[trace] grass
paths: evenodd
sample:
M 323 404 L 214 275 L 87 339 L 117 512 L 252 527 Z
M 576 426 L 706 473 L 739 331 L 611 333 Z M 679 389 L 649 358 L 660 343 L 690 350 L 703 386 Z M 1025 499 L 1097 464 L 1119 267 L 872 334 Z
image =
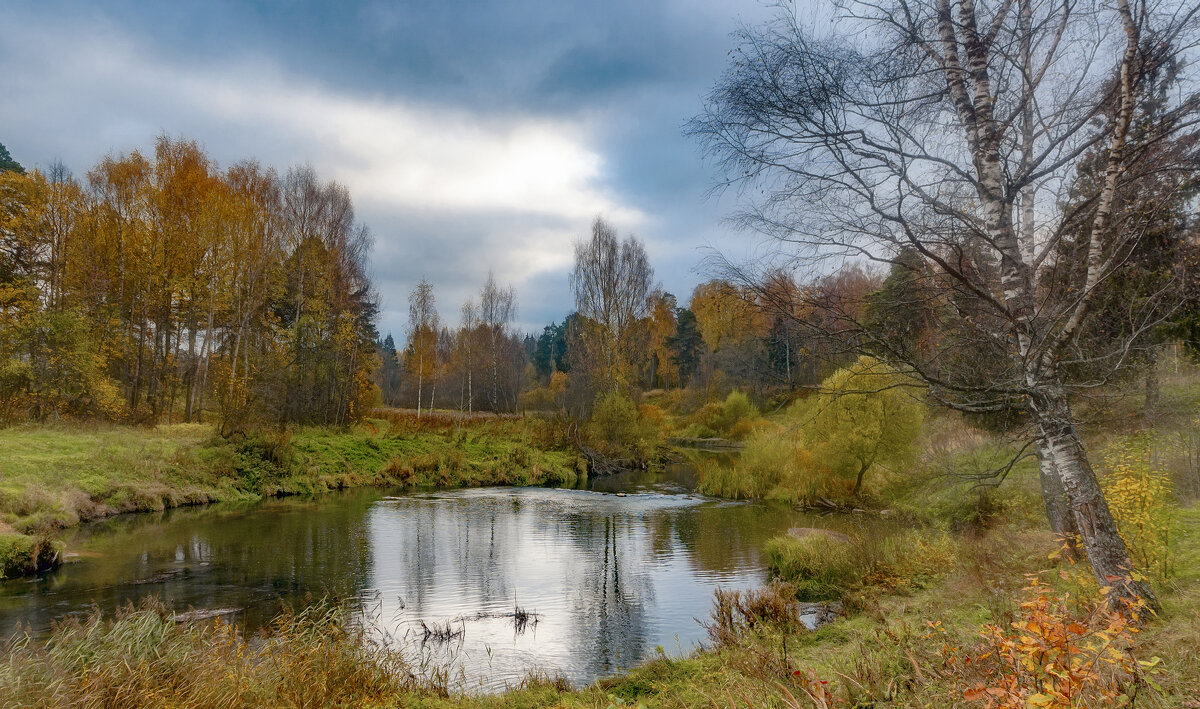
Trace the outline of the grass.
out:
M 764 549 L 768 569 L 778 578 L 790 584 L 800 600 L 847 599 L 862 602 L 856 595 L 884 590 L 890 593 L 905 592 L 926 587 L 940 580 L 956 562 L 956 543 L 946 533 L 935 530 L 907 529 L 894 533 L 852 538 L 846 541 L 818 534 L 797 538 L 786 534 L 769 540 Z
M 350 429 L 307 428 L 270 432 L 229 440 L 217 437 L 210 426 L 189 424 L 143 428 L 97 425 L 24 426 L 0 430 L 0 570 L 5 575 L 34 568 L 44 559 L 31 552 L 48 549 L 46 540 L 64 528 L 117 513 L 160 510 L 171 507 L 220 501 L 249 501 L 278 495 L 309 494 L 360 486 L 389 486 L 423 489 L 494 485 L 574 485 L 582 470 L 574 454 L 559 450 L 544 450 L 534 445 L 532 423 L 519 419 L 477 419 L 462 427 L 449 420 L 428 422 L 399 412 L 385 418 L 369 419 Z

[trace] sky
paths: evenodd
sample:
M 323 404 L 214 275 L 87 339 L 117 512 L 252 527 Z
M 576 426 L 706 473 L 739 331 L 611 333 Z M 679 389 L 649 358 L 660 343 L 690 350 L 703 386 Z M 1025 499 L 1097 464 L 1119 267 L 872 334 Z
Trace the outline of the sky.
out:
M 568 280 L 575 241 L 585 235 L 597 214 L 644 241 L 658 281 L 683 302 L 704 275 L 699 267 L 709 250 L 736 251 L 749 239 L 722 221 L 734 210 L 730 198 L 710 195 L 718 175 L 682 130 L 726 65 L 738 26 L 760 24 L 778 10 L 761 0 L 405 0 L 233 2 L 229 0 L 154 2 L 75 0 L 5 0 L 0 11 L 0 140 L 25 167 L 44 167 L 59 159 L 80 176 L 106 154 L 151 149 L 157 134 L 198 140 L 222 166 L 250 157 L 280 169 L 305 163 L 351 189 L 358 217 L 375 235 L 372 274 L 381 298 L 380 332 L 401 336 L 407 324 L 407 294 L 423 276 L 433 284 L 443 318 L 456 324 L 461 303 L 477 294 L 489 271 L 518 290 L 518 328 L 535 334 L 573 309 Z

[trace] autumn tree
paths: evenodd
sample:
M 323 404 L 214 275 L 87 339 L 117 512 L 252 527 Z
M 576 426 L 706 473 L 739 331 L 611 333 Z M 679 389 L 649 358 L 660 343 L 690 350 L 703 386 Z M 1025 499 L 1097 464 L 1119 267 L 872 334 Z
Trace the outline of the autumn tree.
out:
M 677 304 L 675 296 L 664 291 L 655 291 L 650 297 L 647 327 L 648 335 L 649 384 L 653 388 L 661 381 L 663 385 L 669 388 L 672 382 L 679 386 L 678 366 L 673 360 L 669 344 L 677 329 L 677 320 L 676 316 Z
M 148 421 L 199 418 L 214 400 L 226 433 L 257 421 L 343 423 L 360 415 L 378 396 L 371 374 L 376 366 L 375 297 L 365 266 L 371 245 L 370 233 L 354 220 L 353 204 L 345 187 L 320 180 L 310 168 L 293 169 L 285 180 L 249 161 L 222 170 L 195 142 L 159 137 L 151 154 L 110 155 L 99 162 L 81 183 L 64 167 L 54 163 L 47 174 L 32 172 L 5 203 L 6 223 L 13 227 L 0 248 L 21 271 L 5 268 L 6 294 L 24 293 L 20 331 L 6 332 L 5 343 L 22 343 L 11 359 L 24 374 L 21 382 L 0 383 L 4 398 L 19 392 L 27 415 L 98 415 Z
M 812 417 L 803 424 L 805 440 L 814 453 L 814 458 L 820 460 L 837 474 L 854 479 L 854 494 L 859 494 L 866 473 L 878 465 L 894 465 L 911 461 L 923 421 L 923 408 L 915 382 L 900 374 L 883 362 L 864 356 L 851 366 L 839 370 L 822 382 Z

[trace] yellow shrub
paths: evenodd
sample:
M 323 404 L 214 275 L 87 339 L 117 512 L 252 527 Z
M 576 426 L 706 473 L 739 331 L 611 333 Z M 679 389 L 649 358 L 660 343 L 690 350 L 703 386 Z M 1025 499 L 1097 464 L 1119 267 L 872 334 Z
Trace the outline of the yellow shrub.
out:
M 651 424 L 660 429 L 664 427 L 665 421 L 665 414 L 661 408 L 652 404 L 642 404 L 638 406 L 638 415 L 641 420 Z
M 1154 440 L 1149 434 L 1125 436 L 1112 444 L 1104 453 L 1106 473 L 1101 481 L 1107 502 L 1135 564 L 1145 572 L 1159 579 L 1165 579 L 1171 575 L 1175 536 L 1173 526 L 1175 501 L 1173 487 L 1169 474 L 1154 467 L 1152 457 Z

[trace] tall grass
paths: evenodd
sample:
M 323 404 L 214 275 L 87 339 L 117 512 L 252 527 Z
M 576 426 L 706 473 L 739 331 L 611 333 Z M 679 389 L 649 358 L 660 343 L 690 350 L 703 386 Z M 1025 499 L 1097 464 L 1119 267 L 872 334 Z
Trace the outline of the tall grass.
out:
M 768 568 L 778 578 L 791 584 L 799 597 L 808 600 L 846 599 L 852 593 L 887 591 L 904 592 L 929 586 L 954 569 L 957 553 L 956 545 L 946 533 L 934 530 L 905 530 L 892 534 L 869 535 L 844 541 L 816 534 L 798 538 L 785 534 L 769 540 L 763 549 Z
M 171 613 L 152 600 L 105 618 L 97 613 L 84 620 L 71 620 L 59 625 L 45 643 L 37 643 L 27 635 L 11 640 L 0 656 L 0 703 L 5 707 L 100 707 L 116 709 L 142 707 L 350 707 L 379 702 L 414 690 L 439 693 L 414 675 L 403 657 L 395 649 L 368 642 L 360 625 L 349 623 L 346 610 L 333 603 L 317 603 L 301 611 L 284 613 L 262 635 L 246 638 L 232 625 L 219 620 L 205 624 L 178 624 Z
M 790 427 L 766 424 L 758 427 L 746 440 L 741 453 L 732 465 L 720 465 L 710 461 L 699 467 L 699 487 L 705 494 L 736 499 L 764 499 L 796 504 L 811 504 L 823 497 L 841 497 L 849 494 L 849 488 L 844 482 L 832 477 L 815 462 L 795 431 Z

